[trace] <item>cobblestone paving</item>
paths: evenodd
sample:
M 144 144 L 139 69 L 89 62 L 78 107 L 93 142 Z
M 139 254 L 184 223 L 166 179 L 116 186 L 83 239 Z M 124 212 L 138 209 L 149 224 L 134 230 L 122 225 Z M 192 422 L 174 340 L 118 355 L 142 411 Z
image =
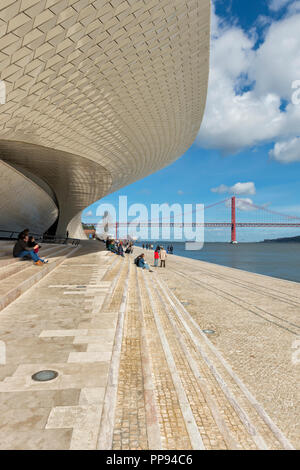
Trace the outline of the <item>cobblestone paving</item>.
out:
M 125 319 L 120 366 L 117 404 L 115 416 L 115 423 L 113 439 L 113 449 L 120 449 L 124 450 L 131 449 L 147 449 L 148 445 L 146 427 L 146 422 L 141 354 L 141 328 L 139 310 L 138 293 L 136 287 L 136 281 L 137 271 L 131 265 L 129 283 L 129 293 L 127 305 L 127 314 Z
M 226 445 L 224 441 L 223 437 L 217 427 L 210 410 L 194 376 L 186 357 L 182 352 L 180 345 L 176 339 L 170 323 L 164 312 L 164 306 L 157 297 L 157 293 L 153 288 L 151 291 L 157 308 L 159 312 L 160 319 L 164 330 L 168 332 L 168 341 L 175 361 L 176 367 L 180 375 L 181 380 L 189 402 L 204 444 L 206 449 L 226 449 Z
M 196 363 L 201 376 L 206 382 L 208 386 L 210 395 L 215 401 L 228 429 L 232 434 L 233 438 L 238 445 L 237 448 L 250 449 L 256 449 L 256 446 L 246 430 L 243 424 L 209 369 L 200 355 L 186 331 L 178 319 L 174 315 L 173 320 L 180 332 L 184 341 L 185 341 L 189 351 Z M 223 437 L 220 433 L 212 416 L 211 410 L 204 398 L 200 395 L 195 376 L 190 373 L 187 387 L 193 390 L 193 394 L 199 399 L 192 398 L 194 405 L 194 414 L 198 417 L 199 423 L 199 427 L 206 443 L 206 448 L 219 449 L 226 449 L 227 447 L 224 441 Z M 184 362 L 182 358 L 183 356 L 178 345 L 175 345 L 174 350 L 178 357 L 178 361 Z M 184 378 L 189 370 L 187 363 L 180 367 Z M 165 328 L 167 328 L 169 333 L 173 330 L 171 326 L 165 319 Z
M 226 302 L 212 296 L 220 291 L 220 279 L 226 276 L 222 270 L 216 269 L 217 285 L 210 276 L 208 299 L 215 304 L 206 317 L 195 315 L 196 300 L 205 287 L 199 284 L 197 290 L 181 290 L 186 280 L 174 270 L 172 275 L 163 270 L 151 273 L 135 268 L 132 257 L 121 258 L 108 253 L 94 254 L 85 249 L 80 256 L 71 258 L 34 287 L 34 294 L 26 293 L 2 312 L 1 337 L 7 342 L 8 364 L 0 368 L 0 408 L 2 419 L 0 426 L 1 448 L 32 449 L 106 449 L 121 450 L 150 449 L 273 449 L 292 448 L 291 443 L 256 400 L 256 395 L 240 381 L 241 370 L 228 366 L 236 362 L 222 356 L 214 345 L 222 335 L 218 330 L 219 310 L 228 308 Z M 262 280 L 258 295 L 249 297 L 256 307 L 273 314 L 269 306 L 263 308 L 263 298 L 270 296 L 290 299 L 293 316 L 298 297 L 290 285 L 280 284 L 277 294 L 267 278 Z M 33 384 L 30 378 L 32 373 L 41 368 L 53 368 L 59 371 L 58 380 L 43 384 Z M 276 330 L 277 338 L 291 333 L 284 329 L 291 317 L 284 311 Z M 239 315 L 247 306 L 239 304 L 233 329 L 242 326 Z M 211 342 L 202 331 L 204 326 L 217 329 Z M 243 272 L 239 284 L 239 289 L 245 289 L 247 278 Z M 206 282 L 208 275 L 201 273 L 199 283 Z M 44 299 L 43 311 L 38 308 L 40 296 Z M 290 430 L 287 423 L 284 430 L 294 435 L 295 427 Z M 238 339 L 230 348 L 242 348 Z M 230 272 L 229 287 L 237 274 Z M 204 296 L 205 307 L 209 310 L 210 304 Z M 269 330 L 264 330 L 267 347 Z M 253 326 L 250 322 L 247 328 L 252 331 Z M 250 276 L 250 284 L 256 280 Z M 259 325 L 263 325 L 263 320 L 259 318 Z M 192 306 L 185 306 L 187 300 Z
M 122 299 L 123 293 L 123 288 L 127 275 L 127 266 L 122 263 L 116 267 L 117 273 L 117 281 L 112 297 L 107 299 L 104 306 L 104 311 L 111 312 L 118 311 L 120 307 Z M 115 274 L 114 272 L 108 275 L 108 279 L 113 279 Z
M 224 418 L 227 424 L 234 433 L 237 440 L 244 449 L 256 449 L 255 445 L 250 437 L 247 433 L 245 427 L 241 422 L 239 417 L 218 385 L 218 383 L 210 373 L 205 363 L 201 358 L 197 350 L 185 331 L 183 330 L 182 332 L 191 350 L 193 355 L 200 365 L 202 373 L 211 386 L 211 392 L 224 412 Z M 215 357 L 211 359 L 218 369 L 222 371 L 222 377 L 230 388 L 235 397 L 238 397 L 240 403 L 253 423 L 257 421 L 262 429 L 262 434 L 268 446 L 273 449 L 280 449 L 280 444 L 273 434 L 270 431 L 268 427 L 258 415 L 240 390 L 238 386 L 218 361 L 217 361 Z M 202 345 L 206 355 L 211 358 L 211 354 L 206 346 Z M 192 332 L 197 336 L 197 330 L 190 324 Z M 178 320 L 175 321 L 179 324 Z
M 162 444 L 164 449 L 192 449 L 189 438 L 174 385 L 165 357 L 155 323 L 152 310 L 146 293 L 146 289 L 143 278 L 141 276 L 141 272 L 139 272 L 139 280 L 141 285 L 143 309 L 145 320 L 150 352 L 153 366 L 153 379 L 155 386 L 155 393 L 159 416 L 159 421 L 161 432 Z
M 163 285 L 162 294 L 171 287 L 170 296 L 174 295 L 178 300 L 178 308 L 186 312 L 186 320 L 191 332 L 200 343 L 201 350 L 196 347 L 186 329 L 171 309 L 172 317 L 201 373 L 221 414 L 239 446 L 246 449 L 265 448 L 277 449 L 284 448 L 299 447 L 299 411 L 297 395 L 297 366 L 291 364 L 291 348 L 300 311 L 298 284 L 188 259 L 173 256 L 169 256 L 166 270 L 155 269 L 159 281 L 158 286 Z M 216 333 L 203 341 L 202 329 L 212 329 Z M 221 353 L 221 361 L 207 344 L 216 345 Z M 231 374 L 224 365 L 223 352 L 226 359 L 237 380 Z M 247 394 L 240 384 L 240 379 L 248 388 Z M 226 388 L 220 387 L 220 381 L 226 383 Z M 164 303 L 168 306 L 168 299 L 164 298 Z M 216 370 L 211 375 L 211 366 Z M 252 436 L 253 427 L 255 432 Z

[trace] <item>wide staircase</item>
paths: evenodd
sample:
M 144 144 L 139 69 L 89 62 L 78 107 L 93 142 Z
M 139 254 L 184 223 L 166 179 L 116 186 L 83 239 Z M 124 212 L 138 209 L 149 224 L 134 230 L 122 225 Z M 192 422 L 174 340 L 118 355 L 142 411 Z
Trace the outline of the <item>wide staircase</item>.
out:
M 115 295 L 122 301 L 119 305 L 119 341 L 115 343 L 111 368 L 112 375 L 111 388 L 106 390 L 107 400 L 104 404 L 98 444 L 98 448 L 129 449 L 268 449 L 293 449 L 292 445 L 233 371 L 192 318 L 184 306 L 156 273 L 149 273 L 136 268 L 132 263 L 122 263 L 117 274 L 119 280 L 115 288 Z
M 42 266 L 37 266 L 31 261 L 14 258 L 12 255 L 13 247 L 16 241 L 8 241 L 0 240 L 0 311 L 19 297 L 23 293 L 44 277 L 56 267 L 67 257 L 77 249 L 72 245 L 50 244 L 42 244 L 39 254 L 41 258 L 47 258 L 50 262 Z
M 22 305 L 17 298 L 25 289 L 37 282 L 45 302 L 40 321 L 28 311 L 26 337 L 33 353 L 23 352 L 22 361 L 11 352 L 10 362 L 0 384 L 0 396 L 5 402 L 3 418 L 5 424 L 0 429 L 1 448 L 82 449 L 207 449 L 293 449 L 292 445 L 205 335 L 184 306 L 156 272 L 151 273 L 136 268 L 132 255 L 124 259 L 106 252 L 90 253 L 85 247 L 80 257 L 68 257 L 73 249 L 67 246 L 59 248 L 52 246 L 42 248 L 51 262 L 44 270 L 22 262 L 1 258 L 3 307 L 5 329 L 12 335 L 14 324 L 23 320 L 24 309 L 38 300 L 38 296 L 21 295 Z M 44 383 L 34 383 L 30 376 L 39 369 L 53 369 L 60 372 L 55 380 Z M 6 410 L 10 407 L 16 407 L 19 413 L 13 415 Z M 30 423 L 25 426 L 23 414 L 29 414 Z M 53 306 L 59 311 L 55 317 Z M 40 279 L 48 273 L 48 279 Z M 7 305 L 16 299 L 15 305 Z

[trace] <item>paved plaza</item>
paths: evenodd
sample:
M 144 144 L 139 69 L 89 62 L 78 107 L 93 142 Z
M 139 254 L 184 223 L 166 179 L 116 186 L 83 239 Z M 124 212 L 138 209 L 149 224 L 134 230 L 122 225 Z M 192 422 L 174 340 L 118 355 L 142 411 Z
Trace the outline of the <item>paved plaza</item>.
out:
M 102 250 L 101 242 L 89 241 L 76 248 L 48 246 L 42 248 L 50 261 L 49 266 L 40 268 L 3 255 L 0 260 L 1 289 L 0 338 L 6 345 L 6 362 L 0 366 L 0 449 L 284 449 L 299 448 L 297 396 L 297 366 L 292 362 L 293 344 L 299 334 L 297 323 L 300 301 L 299 284 L 169 255 L 166 269 L 158 269 L 151 273 L 137 269 L 133 262 L 134 256 L 122 258 Z M 49 382 L 35 382 L 31 376 L 40 370 L 55 370 L 59 375 Z M 2 253 L 10 243 L 1 242 Z M 148 252 L 146 256 L 152 261 L 153 252 Z

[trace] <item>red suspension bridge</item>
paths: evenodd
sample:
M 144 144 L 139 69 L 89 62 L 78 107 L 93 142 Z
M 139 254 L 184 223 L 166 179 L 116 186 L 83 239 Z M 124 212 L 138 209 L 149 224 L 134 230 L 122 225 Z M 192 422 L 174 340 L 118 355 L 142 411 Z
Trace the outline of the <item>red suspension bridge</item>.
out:
M 300 217 L 289 215 L 276 211 L 272 210 L 267 206 L 260 206 L 255 204 L 249 199 L 239 198 L 233 196 L 210 205 L 204 206 L 205 214 L 205 222 L 201 223 L 193 222 L 176 222 L 164 221 L 165 219 L 154 221 L 138 221 L 137 225 L 140 227 L 159 227 L 182 228 L 186 226 L 194 228 L 201 226 L 207 228 L 215 228 L 222 227 L 231 229 L 231 243 L 237 243 L 237 228 L 300 228 Z M 230 216 L 224 209 L 221 216 L 224 221 L 208 221 L 208 210 L 218 206 L 225 208 L 230 211 Z M 119 228 L 127 225 L 128 231 L 132 225 L 132 221 L 130 222 L 114 222 L 110 229 L 115 231 L 115 237 L 118 238 Z M 250 214 L 252 214 L 252 220 L 249 220 Z M 98 222 L 90 224 L 96 226 Z M 195 210 L 189 214 L 195 214 Z

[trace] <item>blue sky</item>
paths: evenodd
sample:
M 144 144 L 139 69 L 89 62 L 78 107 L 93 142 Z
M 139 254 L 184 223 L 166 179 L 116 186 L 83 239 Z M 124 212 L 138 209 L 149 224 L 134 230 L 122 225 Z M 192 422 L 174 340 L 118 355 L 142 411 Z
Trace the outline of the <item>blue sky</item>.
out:
M 276 62 L 278 47 L 274 38 L 278 39 L 288 31 L 293 43 L 293 28 L 300 27 L 300 2 L 291 0 L 214 0 L 213 5 L 211 63 L 208 102 L 202 126 L 196 141 L 186 153 L 172 165 L 129 186 L 101 200 L 101 203 L 109 203 L 118 206 L 118 197 L 126 194 L 129 203 L 145 203 L 149 208 L 151 203 L 202 203 L 207 205 L 229 197 L 233 190 L 212 192 L 212 189 L 225 185 L 230 188 L 238 183 L 251 183 L 255 190 L 247 194 L 247 190 L 236 193 L 237 197 L 250 199 L 257 205 L 266 205 L 271 209 L 300 216 L 299 178 L 300 174 L 300 107 L 291 103 L 292 90 L 291 83 L 300 78 L 299 55 L 298 44 L 292 44 L 284 55 L 287 64 L 281 69 Z M 281 229 L 239 229 L 238 234 L 239 241 L 254 241 L 272 237 L 294 235 L 300 231 Z M 230 232 L 226 229 L 205 231 L 205 241 L 228 241 Z M 220 220 L 229 217 L 229 210 L 224 207 L 205 214 L 206 220 Z M 99 201 L 85 210 L 83 214 L 83 222 L 97 221 L 96 212 Z M 254 212 L 238 211 L 239 220 L 263 220 Z M 234 74 L 225 56 L 226 48 L 231 50 Z M 215 123 L 215 111 L 224 116 L 224 122 Z M 246 118 L 230 120 L 231 116 L 240 114 Z M 237 100 L 235 95 L 240 95 L 241 101 Z M 222 96 L 217 100 L 219 89 Z

